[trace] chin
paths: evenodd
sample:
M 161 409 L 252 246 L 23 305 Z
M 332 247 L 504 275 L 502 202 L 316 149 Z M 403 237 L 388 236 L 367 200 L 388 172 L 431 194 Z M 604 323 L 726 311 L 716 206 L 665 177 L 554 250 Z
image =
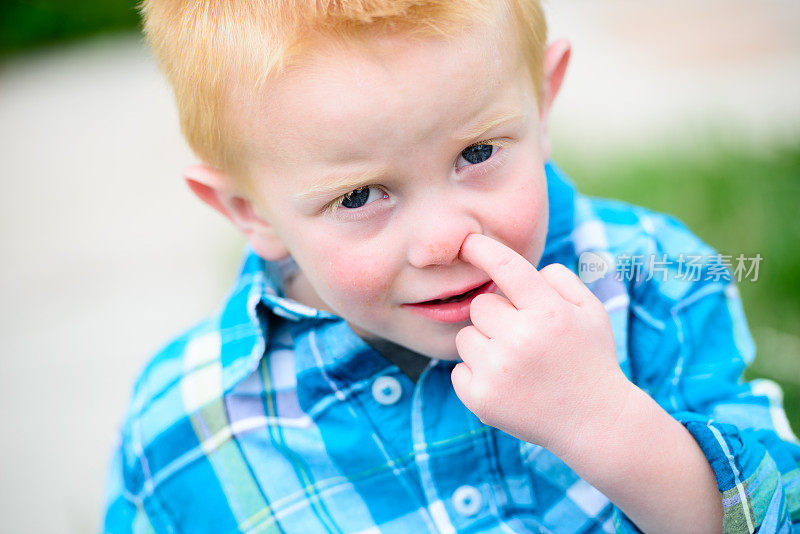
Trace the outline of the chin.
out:
M 413 343 L 405 346 L 425 356 L 442 360 L 456 361 L 461 359 L 457 351 L 454 338 L 453 339 L 445 340 L 441 343 L 437 344 L 424 344 L 421 347 L 419 343 Z
M 355 333 L 363 339 L 374 338 L 382 338 L 427 357 L 451 361 L 458 361 L 461 359 L 456 347 L 455 338 L 458 331 L 453 331 L 452 334 L 439 332 L 426 337 L 422 336 L 414 337 L 410 339 L 407 333 L 401 337 L 390 334 L 377 334 L 356 325 L 352 323 L 348 323 Z

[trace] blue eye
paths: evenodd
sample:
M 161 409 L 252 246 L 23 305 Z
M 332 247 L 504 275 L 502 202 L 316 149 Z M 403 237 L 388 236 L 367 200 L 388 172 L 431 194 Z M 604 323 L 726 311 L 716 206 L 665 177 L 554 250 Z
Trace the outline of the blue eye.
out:
M 366 202 L 369 196 L 369 187 L 362 187 L 351 192 L 343 196 L 341 206 L 352 209 L 361 207 L 366 204 Z
M 382 191 L 376 187 L 366 186 L 354 190 L 347 194 L 341 197 L 339 205 L 345 208 L 352 209 L 360 208 L 376 200 L 380 199 L 382 195 Z
M 478 145 L 473 145 L 462 151 L 461 155 L 465 160 L 471 164 L 479 164 L 489 159 L 493 154 L 496 147 L 495 145 L 487 144 L 476 144 Z

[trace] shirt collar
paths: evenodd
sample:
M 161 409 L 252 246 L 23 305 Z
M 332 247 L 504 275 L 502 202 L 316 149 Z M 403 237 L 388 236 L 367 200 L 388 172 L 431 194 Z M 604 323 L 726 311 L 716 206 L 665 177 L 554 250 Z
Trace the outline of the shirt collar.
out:
M 575 201 L 576 191 L 573 183 L 553 162 L 549 161 L 545 164 L 548 192 L 548 230 L 544 250 L 538 266 L 540 268 L 552 263 L 557 259 L 562 258 L 565 253 L 572 251 L 571 239 L 575 215 Z
M 227 296 L 219 315 L 223 388 L 226 393 L 257 369 L 264 352 L 269 333 L 269 322 L 264 319 L 264 311 L 294 321 L 339 322 L 323 330 L 336 335 L 345 342 L 338 344 L 347 354 L 336 354 L 332 351 L 321 351 L 322 362 L 314 362 L 315 366 L 324 365 L 329 376 L 340 376 L 342 381 L 354 379 L 352 363 L 356 357 L 364 359 L 366 353 L 378 354 L 355 335 L 341 318 L 330 313 L 304 305 L 284 296 L 282 281 L 287 272 L 296 266 L 291 258 L 278 262 L 266 262 L 247 244 L 236 283 Z M 539 266 L 547 265 L 562 254 L 569 243 L 573 223 L 575 188 L 571 181 L 551 162 L 545 164 L 549 206 L 548 229 L 545 247 Z M 374 366 L 358 365 L 359 370 L 370 368 L 375 371 Z
M 295 321 L 308 320 L 341 320 L 336 315 L 304 305 L 284 296 L 282 284 L 282 273 L 291 268 L 294 261 L 288 260 L 281 262 L 265 262 L 247 243 L 236 283 L 229 292 L 219 313 L 220 354 L 222 369 L 222 390 L 226 393 L 257 369 L 260 361 L 264 354 L 269 333 L 269 322 L 264 319 L 263 310 L 267 310 L 278 316 Z

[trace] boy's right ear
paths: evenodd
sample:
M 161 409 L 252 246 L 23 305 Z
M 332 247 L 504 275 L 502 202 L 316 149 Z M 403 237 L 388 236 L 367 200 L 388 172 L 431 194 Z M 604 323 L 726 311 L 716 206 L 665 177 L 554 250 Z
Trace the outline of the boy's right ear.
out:
M 257 254 L 267 261 L 276 261 L 287 257 L 289 253 L 282 240 L 276 233 L 273 227 L 255 212 L 252 203 L 239 192 L 233 179 L 225 173 L 206 165 L 192 165 L 183 170 L 183 177 L 187 184 L 197 197 L 229 219 L 245 236 Z

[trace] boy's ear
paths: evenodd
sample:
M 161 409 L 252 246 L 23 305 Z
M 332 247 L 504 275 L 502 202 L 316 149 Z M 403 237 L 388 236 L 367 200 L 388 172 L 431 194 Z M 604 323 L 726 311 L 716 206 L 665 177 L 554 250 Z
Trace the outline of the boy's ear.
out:
M 544 70 L 542 94 L 542 101 L 540 105 L 540 120 L 542 127 L 543 150 L 545 159 L 549 158 L 551 149 L 548 134 L 548 120 L 550 111 L 564 79 L 571 54 L 571 45 L 566 39 L 558 39 L 549 45 L 545 53 L 543 65 Z
M 286 258 L 289 254 L 280 237 L 276 233 L 273 227 L 255 212 L 251 202 L 239 193 L 234 181 L 230 176 L 223 172 L 206 165 L 192 165 L 183 170 L 183 177 L 187 184 L 197 197 L 229 219 L 245 236 L 257 254 L 267 261 L 274 261 Z

